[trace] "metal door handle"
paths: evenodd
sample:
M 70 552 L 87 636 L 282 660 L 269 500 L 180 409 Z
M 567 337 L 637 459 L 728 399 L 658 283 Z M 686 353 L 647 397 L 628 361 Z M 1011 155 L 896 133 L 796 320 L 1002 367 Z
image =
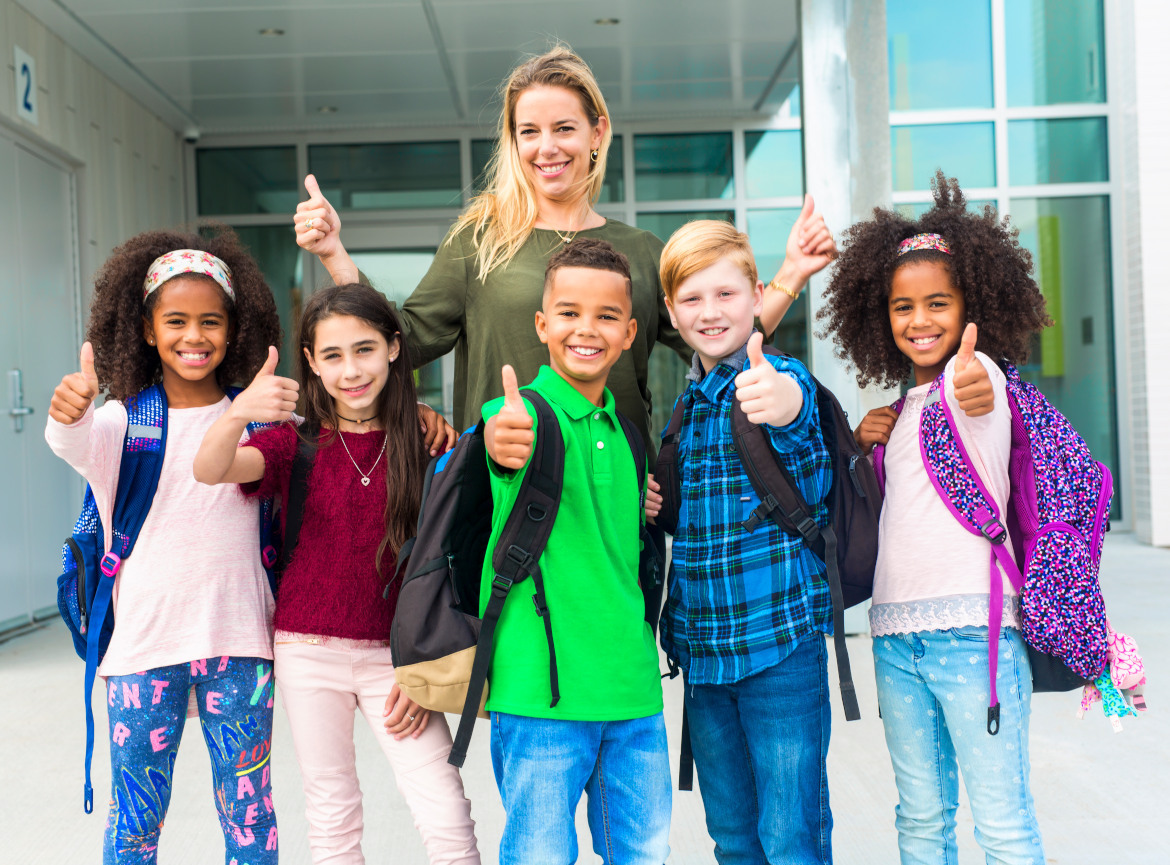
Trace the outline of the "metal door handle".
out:
M 24 417 L 33 413 L 35 408 L 23 405 L 22 371 L 18 369 L 13 369 L 8 372 L 10 403 L 8 414 L 12 418 L 15 432 L 19 433 L 23 431 Z

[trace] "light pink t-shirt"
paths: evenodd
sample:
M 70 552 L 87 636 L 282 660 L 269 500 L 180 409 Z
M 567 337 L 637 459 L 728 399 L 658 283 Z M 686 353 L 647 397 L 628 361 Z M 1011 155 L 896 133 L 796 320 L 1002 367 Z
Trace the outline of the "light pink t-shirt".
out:
M 116 627 L 98 673 L 104 676 L 129 674 L 165 666 L 225 655 L 271 659 L 273 601 L 259 553 L 259 503 L 245 498 L 234 483 L 208 487 L 194 480 L 192 462 L 206 431 L 227 409 L 231 402 L 225 397 L 216 404 L 199 408 L 169 409 L 166 448 L 158 489 L 133 551 L 117 574 L 113 599 Z M 73 466 L 91 485 L 104 526 L 109 527 L 127 421 L 124 405 L 111 400 L 95 411 L 92 406 L 82 418 L 68 427 L 49 418 L 45 438 L 54 452 Z
M 870 618 L 872 636 L 988 624 L 989 609 L 991 542 L 971 533 L 958 522 L 940 498 L 923 465 L 919 441 L 920 419 L 930 384 L 910 389 L 884 454 L 885 496 L 879 524 L 879 545 Z M 985 416 L 970 418 L 957 406 L 952 382 L 954 357 L 945 368 L 945 395 L 970 458 L 1001 511 L 1011 489 L 1008 474 L 1011 444 L 1011 421 L 1004 374 L 986 355 L 976 351 L 976 357 L 988 371 L 994 390 L 994 410 Z M 1005 591 L 1003 626 L 1019 627 L 1018 605 L 1012 585 L 996 564 Z

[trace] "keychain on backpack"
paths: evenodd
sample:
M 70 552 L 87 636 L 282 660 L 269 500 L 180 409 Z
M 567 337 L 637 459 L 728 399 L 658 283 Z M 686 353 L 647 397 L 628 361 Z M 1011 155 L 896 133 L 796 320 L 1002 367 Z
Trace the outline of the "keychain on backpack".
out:
M 1110 721 L 1115 733 L 1122 732 L 1121 718 L 1138 714 L 1148 709 L 1143 693 L 1146 680 L 1144 664 L 1136 643 L 1129 635 L 1115 632 L 1109 625 L 1107 644 L 1108 667 L 1095 681 L 1084 687 L 1077 717 L 1082 719 L 1095 702 L 1101 702 L 1104 714 Z

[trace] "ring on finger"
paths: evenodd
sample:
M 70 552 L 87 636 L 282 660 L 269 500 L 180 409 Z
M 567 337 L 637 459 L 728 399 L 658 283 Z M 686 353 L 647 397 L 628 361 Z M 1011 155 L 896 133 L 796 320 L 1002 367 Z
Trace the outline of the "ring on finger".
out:
M 416 718 L 416 716 L 410 715 L 408 713 L 407 718 L 408 720 L 413 722 Z
M 312 228 L 314 223 L 314 219 L 310 218 L 304 222 L 304 227 L 308 229 Z

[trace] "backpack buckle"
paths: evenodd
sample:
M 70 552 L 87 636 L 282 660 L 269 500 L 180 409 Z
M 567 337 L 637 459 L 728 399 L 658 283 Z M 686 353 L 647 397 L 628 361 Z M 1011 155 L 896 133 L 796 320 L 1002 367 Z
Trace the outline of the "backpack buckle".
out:
M 120 568 L 122 562 L 122 558 L 110 551 L 104 555 L 100 561 L 100 570 L 103 575 L 111 578 L 115 576 Z
M 492 582 L 493 594 L 496 594 L 498 589 L 500 594 L 506 594 L 510 589 L 513 584 L 513 580 L 497 573 L 493 578 Z
M 1002 545 L 1006 542 L 1007 536 L 1007 531 L 1001 522 L 993 516 L 980 526 L 980 531 L 987 540 L 994 545 Z
M 795 526 L 797 530 L 807 544 L 812 545 L 820 536 L 820 528 L 810 514 L 804 518 L 800 523 Z
M 529 552 L 515 545 L 511 545 L 506 552 L 505 558 L 527 574 L 532 574 L 538 563 L 532 557 Z
M 264 547 L 261 553 L 262 562 L 265 568 L 272 568 L 276 564 L 278 557 L 276 550 L 272 545 L 269 545 Z

